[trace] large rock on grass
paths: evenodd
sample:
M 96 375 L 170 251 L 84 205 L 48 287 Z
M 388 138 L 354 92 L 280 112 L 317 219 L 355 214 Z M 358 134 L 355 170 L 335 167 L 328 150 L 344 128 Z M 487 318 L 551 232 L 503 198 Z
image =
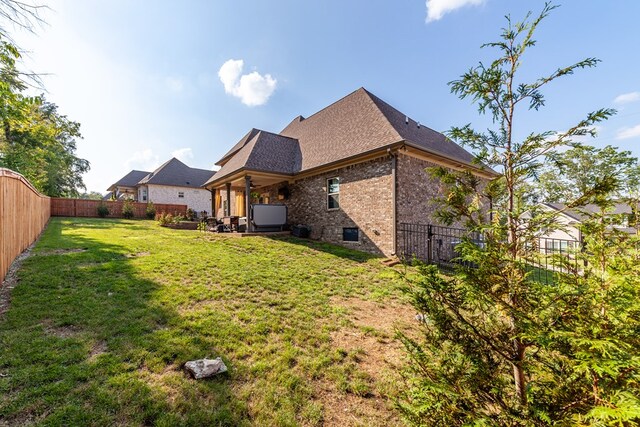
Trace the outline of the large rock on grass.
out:
M 213 359 L 202 359 L 185 362 L 185 369 L 196 379 L 207 378 L 228 371 L 226 366 L 220 357 Z

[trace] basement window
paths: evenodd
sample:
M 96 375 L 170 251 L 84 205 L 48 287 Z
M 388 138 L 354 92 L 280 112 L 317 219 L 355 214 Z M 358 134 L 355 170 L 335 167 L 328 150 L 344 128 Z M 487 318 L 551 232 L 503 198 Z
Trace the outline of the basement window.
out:
M 343 241 L 348 242 L 359 242 L 359 229 L 354 227 L 350 228 L 343 228 Z
M 340 180 L 337 176 L 336 178 L 332 178 L 327 180 L 327 209 L 332 210 L 339 209 L 339 198 L 340 184 Z
M 178 198 L 184 198 L 184 192 L 178 192 Z

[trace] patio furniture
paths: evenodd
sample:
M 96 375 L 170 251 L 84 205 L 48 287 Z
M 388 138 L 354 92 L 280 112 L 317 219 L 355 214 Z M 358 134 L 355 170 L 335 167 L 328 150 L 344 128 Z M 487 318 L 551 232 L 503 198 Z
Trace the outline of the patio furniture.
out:
M 229 232 L 236 231 L 238 226 L 239 221 L 239 217 L 237 216 L 226 216 L 222 218 L 222 223 L 224 227 L 224 232 Z

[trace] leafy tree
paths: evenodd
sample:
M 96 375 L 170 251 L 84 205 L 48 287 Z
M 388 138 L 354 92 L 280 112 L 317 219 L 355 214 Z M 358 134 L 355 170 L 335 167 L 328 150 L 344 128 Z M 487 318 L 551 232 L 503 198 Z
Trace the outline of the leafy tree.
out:
M 476 102 L 480 113 L 489 113 L 496 127 L 480 133 L 468 125 L 451 129 L 449 136 L 475 150 L 479 162 L 502 172 L 502 176 L 487 183 L 472 175 L 435 167 L 429 171 L 447 187 L 437 217 L 446 224 L 464 224 L 471 235 L 483 235 L 482 245 L 469 236 L 456 247 L 462 261 L 451 276 L 441 276 L 434 266 L 419 265 L 417 275 L 407 275 L 407 292 L 417 310 L 423 315 L 422 339 L 401 335 L 412 361 L 407 378 L 409 386 L 398 406 L 413 424 L 438 426 L 487 425 L 527 426 L 532 425 L 629 425 L 640 420 L 640 407 L 638 403 L 638 341 L 637 264 L 628 261 L 626 249 L 635 247 L 627 241 L 611 248 L 612 238 L 600 219 L 600 234 L 594 234 L 591 252 L 573 255 L 572 264 L 560 256 L 551 261 L 571 270 L 552 286 L 532 280 L 532 268 L 541 257 L 534 243 L 542 230 L 557 227 L 555 215 L 537 208 L 531 181 L 538 175 L 547 156 L 572 143 L 572 137 L 593 134 L 593 125 L 614 113 L 606 108 L 593 112 L 565 132 L 532 132 L 518 141 L 512 131 L 522 108 L 535 111 L 545 105 L 542 89 L 559 78 L 598 64 L 593 57 L 557 70 L 532 82 L 519 81 L 519 73 L 526 51 L 535 45 L 533 34 L 542 20 L 556 7 L 547 3 L 537 17 L 528 14 L 523 22 L 512 23 L 509 16 L 499 41 L 482 46 L 497 49 L 500 55 L 488 65 L 481 63 L 450 84 L 453 93 Z M 595 200 L 605 206 L 607 197 L 616 187 L 615 177 L 604 172 L 569 206 Z M 574 260 L 577 256 L 588 258 L 587 268 L 577 268 Z M 611 263 L 593 265 L 600 254 Z M 633 275 L 615 276 L 616 271 Z M 625 252 L 605 252 L 625 248 Z
M 102 193 L 94 191 L 93 191 L 86 193 L 86 192 L 79 195 L 80 200 L 81 199 L 96 200 L 102 200 L 104 196 L 103 195 Z
M 566 151 L 554 154 L 544 166 L 538 180 L 543 200 L 549 202 L 567 202 L 578 198 L 583 194 L 588 193 L 594 182 L 604 176 L 612 177 L 615 188 L 614 194 L 620 197 L 637 195 L 640 188 L 640 166 L 637 159 L 628 151 L 619 151 L 616 147 L 608 146 L 601 149 L 586 145 L 578 145 Z
M 81 175 L 89 170 L 89 162 L 75 155 L 77 138 L 81 137 L 79 130 L 79 123 L 71 121 L 65 116 L 59 114 L 56 105 L 48 102 L 42 96 L 29 99 L 28 107 L 21 112 L 22 117 L 18 120 L 10 116 L 5 118 L 5 126 L 4 138 L 0 138 L 0 165 L 21 173 L 45 194 L 54 197 L 77 197 L 79 193 L 78 189 L 85 188 Z
M 78 190 L 85 188 L 81 175 L 89 170 L 89 162 L 76 156 L 76 139 L 81 138 L 79 123 L 70 120 L 65 116 L 59 113 L 56 105 L 45 100 L 44 96 L 33 97 L 25 95 L 25 90 L 39 82 L 37 74 L 21 72 L 16 65 L 21 57 L 19 48 L 9 38 L 4 23 L 8 22 L 12 25 L 32 31 L 35 23 L 43 23 L 38 12 L 47 6 L 29 4 L 12 0 L 0 0 L 0 124 L 2 128 L 0 135 L 0 166 L 12 169 L 22 174 L 28 179 L 42 192 L 50 196 L 61 196 L 74 197 L 79 195 Z

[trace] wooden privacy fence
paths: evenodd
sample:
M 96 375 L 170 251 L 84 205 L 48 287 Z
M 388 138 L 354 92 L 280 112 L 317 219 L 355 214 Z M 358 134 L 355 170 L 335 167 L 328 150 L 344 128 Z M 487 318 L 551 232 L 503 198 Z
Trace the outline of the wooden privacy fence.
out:
M 106 201 L 81 199 L 51 198 L 51 216 L 80 217 L 98 217 L 98 206 L 103 205 L 107 207 L 109 211 L 108 218 L 122 218 L 123 201 Z M 186 215 L 187 205 L 171 204 L 157 204 L 153 203 L 156 213 L 166 212 L 166 213 Z M 146 213 L 147 203 L 141 203 L 133 202 L 134 212 L 134 218 L 146 218 Z
M 0 168 L 0 282 L 3 280 L 13 260 L 29 246 L 35 240 L 45 227 L 50 217 L 50 211 L 51 207 L 50 198 L 39 193 L 28 180 L 21 175 L 8 169 Z

